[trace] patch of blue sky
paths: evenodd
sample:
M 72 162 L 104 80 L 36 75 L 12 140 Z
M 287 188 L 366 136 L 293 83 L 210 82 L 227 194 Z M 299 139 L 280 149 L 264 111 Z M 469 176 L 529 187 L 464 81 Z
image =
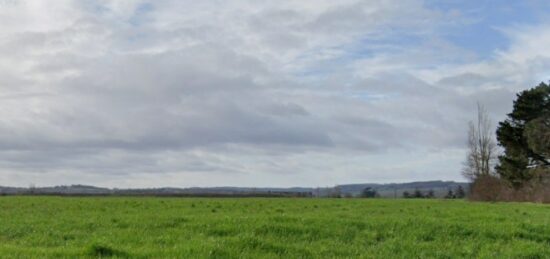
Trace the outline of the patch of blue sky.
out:
M 96 15 L 102 15 L 107 13 L 111 10 L 104 5 L 103 5 L 97 1 L 93 0 L 84 0 L 79 3 L 83 6 L 84 10 L 85 9 Z
M 446 13 L 455 13 L 459 18 L 470 22 L 459 22 L 450 27 L 444 27 L 440 33 L 442 38 L 462 48 L 475 52 L 482 59 L 492 58 L 496 50 L 505 49 L 509 44 L 509 40 L 501 30 L 507 27 L 518 25 L 526 25 L 537 24 L 540 20 L 541 15 L 538 8 L 549 5 L 541 5 L 534 1 L 516 1 L 494 0 L 464 1 L 452 0 L 446 1 L 428 0 L 426 4 L 428 8 L 439 10 Z
M 131 16 L 127 21 L 131 26 L 135 27 L 139 27 L 145 24 L 149 21 L 150 17 L 147 15 L 151 12 L 155 10 L 154 5 L 148 2 L 146 2 L 138 5 Z M 126 39 L 129 44 L 144 44 L 144 41 L 149 37 L 147 33 L 143 31 L 137 30 L 127 35 Z
M 486 0 L 473 1 L 453 0 L 442 1 L 433 0 L 426 0 L 426 7 L 456 17 L 456 22 L 442 24 L 431 34 L 416 33 L 399 28 L 386 28 L 383 34 L 366 35 L 353 42 L 346 45 L 314 50 L 304 53 L 294 61 L 298 62 L 305 61 L 306 66 L 295 72 L 294 75 L 308 79 L 322 79 L 336 72 L 340 72 L 355 60 L 368 59 L 386 53 L 395 54 L 421 46 L 434 38 L 440 38 L 458 47 L 473 53 L 476 59 L 484 60 L 492 58 L 497 50 L 506 49 L 510 43 L 508 38 L 501 29 L 519 25 L 536 25 L 544 18 L 546 13 L 550 13 L 550 1 L 539 1 L 535 0 L 525 1 Z M 339 53 L 330 57 L 316 60 L 315 58 L 327 50 Z M 423 62 L 424 69 L 435 68 L 439 67 L 439 62 Z M 459 58 L 455 59 L 449 58 L 445 63 L 453 62 L 460 63 L 465 61 Z M 317 61 L 308 64 L 307 60 Z M 548 8 L 548 12 L 540 11 Z
M 347 46 L 348 50 L 346 54 L 343 58 L 352 60 L 368 58 L 373 58 L 376 54 L 385 53 L 394 53 L 397 51 L 401 51 L 408 47 L 421 45 L 425 40 L 423 37 L 416 34 L 408 34 L 402 30 L 396 31 L 393 33 L 389 34 L 389 36 L 383 38 L 366 36 L 361 38 L 357 41 Z
M 325 78 L 337 71 L 344 69 L 349 62 L 349 58 L 347 58 L 349 50 L 344 46 L 340 46 L 336 47 L 331 47 L 315 49 L 305 52 L 298 56 L 292 62 L 297 64 L 301 63 L 305 65 L 293 72 L 292 73 L 295 77 L 307 80 L 316 80 Z
M 421 36 L 396 30 L 395 33 L 382 38 L 376 37 L 364 36 L 353 42 L 340 46 L 312 50 L 304 53 L 297 57 L 293 62 L 298 63 L 303 62 L 307 65 L 298 70 L 293 73 L 294 76 L 308 80 L 314 80 L 323 79 L 337 73 L 342 73 L 349 69 L 349 65 L 358 60 L 373 58 L 380 54 L 389 53 L 397 53 L 405 50 L 413 46 L 421 45 L 425 40 Z M 327 53 L 336 53 L 325 58 L 319 59 L 315 58 Z M 316 62 L 307 62 L 312 60 Z
M 139 26 L 143 24 L 143 23 L 147 21 L 147 14 L 153 11 L 154 9 L 154 5 L 148 2 L 138 5 L 133 14 L 128 21 L 132 26 Z

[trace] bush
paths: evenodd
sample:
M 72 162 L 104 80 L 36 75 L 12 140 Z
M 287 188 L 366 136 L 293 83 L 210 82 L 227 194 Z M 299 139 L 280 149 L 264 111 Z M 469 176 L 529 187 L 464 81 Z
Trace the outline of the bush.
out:
M 545 203 L 550 203 L 550 175 L 544 174 L 523 184 L 520 188 L 515 188 L 506 181 L 494 176 L 486 176 L 475 179 L 471 187 L 471 193 L 469 197 L 471 200 L 480 201 L 523 201 Z

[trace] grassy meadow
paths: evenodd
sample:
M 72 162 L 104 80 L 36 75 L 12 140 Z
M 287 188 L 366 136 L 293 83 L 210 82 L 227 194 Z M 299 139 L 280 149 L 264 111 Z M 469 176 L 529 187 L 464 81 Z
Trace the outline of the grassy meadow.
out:
M 499 258 L 550 258 L 550 205 L 508 203 L 477 203 L 453 200 L 334 199 L 250 198 L 140 198 L 118 197 L 7 197 L 0 197 L 0 258 L 73 258 L 77 257 L 160 258 L 437 258 L 464 257 Z

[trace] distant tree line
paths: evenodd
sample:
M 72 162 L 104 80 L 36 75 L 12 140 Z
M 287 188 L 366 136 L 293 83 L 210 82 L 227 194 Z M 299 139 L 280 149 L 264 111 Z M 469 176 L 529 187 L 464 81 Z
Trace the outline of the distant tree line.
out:
M 441 193 L 437 194 L 433 189 L 424 190 L 417 188 L 412 191 L 403 191 L 401 198 L 426 198 L 428 199 L 433 198 L 458 199 L 466 198 L 466 192 L 463 186 L 457 185 L 454 189 L 450 188 L 448 190 L 445 194 Z M 343 192 L 339 186 L 330 189 L 328 193 L 325 197 L 334 198 L 377 198 L 382 197 L 375 188 L 371 187 L 366 187 L 362 189 L 360 193 L 355 194 L 347 192 Z M 392 197 L 399 197 L 396 195 Z
M 425 192 L 424 192 L 419 189 L 415 189 L 413 192 L 405 191 L 403 192 L 402 197 L 405 198 L 436 198 L 435 192 L 431 189 Z M 460 186 L 457 186 L 455 190 L 449 189 L 444 197 L 446 199 L 461 199 L 465 197 L 466 193 L 463 187 L 459 185 Z
M 412 193 L 408 191 L 404 191 L 403 194 L 403 198 L 434 198 L 435 196 L 434 191 L 432 190 L 430 190 L 425 193 L 418 189 L 415 189 Z
M 371 187 L 367 187 L 363 189 L 359 195 L 355 196 L 353 194 L 349 193 L 342 193 L 341 189 L 339 186 L 335 186 L 337 187 L 332 188 L 328 195 L 329 198 L 355 198 L 353 197 L 362 198 L 377 198 L 381 196 L 378 193 L 375 189 Z
M 499 122 L 496 132 L 497 146 L 494 140 L 494 136 L 491 130 L 491 124 L 486 111 L 482 106 L 478 105 L 478 121 L 470 123 L 468 144 L 469 150 L 463 173 L 467 177 L 472 180 L 471 193 L 471 198 L 477 200 L 504 200 L 550 202 L 550 85 L 542 83 L 536 87 L 518 93 L 513 103 L 513 109 L 504 121 Z M 502 151 L 497 155 L 498 145 Z
M 449 199 L 462 199 L 466 197 L 466 193 L 462 186 L 458 186 L 454 191 L 451 189 L 449 189 L 447 193 L 444 197 L 444 198 Z

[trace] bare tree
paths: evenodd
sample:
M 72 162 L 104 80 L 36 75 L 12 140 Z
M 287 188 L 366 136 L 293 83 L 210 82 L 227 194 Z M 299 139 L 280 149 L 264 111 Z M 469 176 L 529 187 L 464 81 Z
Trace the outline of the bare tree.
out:
M 488 176 L 494 174 L 494 166 L 497 159 L 497 147 L 492 129 L 492 124 L 484 107 L 478 103 L 477 108 L 477 122 L 469 121 L 468 142 L 468 152 L 466 160 L 464 164 L 463 175 L 471 180 L 473 180 L 481 176 Z

